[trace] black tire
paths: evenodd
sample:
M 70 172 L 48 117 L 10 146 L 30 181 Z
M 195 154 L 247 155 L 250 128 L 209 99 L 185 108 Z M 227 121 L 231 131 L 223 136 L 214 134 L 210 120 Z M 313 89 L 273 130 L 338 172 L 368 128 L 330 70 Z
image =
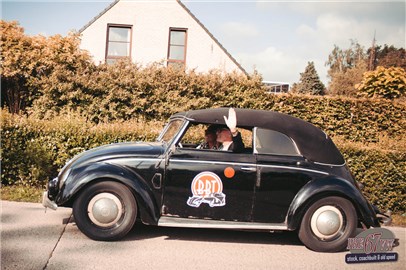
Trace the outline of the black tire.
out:
M 106 241 L 117 240 L 125 236 L 132 228 L 136 220 L 137 210 L 136 200 L 131 192 L 125 185 L 116 182 L 107 181 L 94 184 L 84 189 L 76 199 L 73 205 L 73 214 L 78 228 L 87 236 L 92 239 Z
M 347 246 L 348 238 L 354 237 L 357 227 L 357 214 L 351 202 L 341 197 L 326 197 L 315 202 L 309 207 L 303 217 L 299 231 L 299 237 L 303 244 L 312 250 L 320 252 L 336 252 L 344 250 Z

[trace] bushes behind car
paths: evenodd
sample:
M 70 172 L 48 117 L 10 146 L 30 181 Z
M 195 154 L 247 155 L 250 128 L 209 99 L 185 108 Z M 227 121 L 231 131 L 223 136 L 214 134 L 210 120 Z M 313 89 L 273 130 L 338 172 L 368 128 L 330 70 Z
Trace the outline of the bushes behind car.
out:
M 51 120 L 39 120 L 33 117 L 19 116 L 14 116 L 3 110 L 2 117 L 1 155 L 2 159 L 1 177 L 3 185 L 21 184 L 27 186 L 44 187 L 48 179 L 57 175 L 59 169 L 73 156 L 87 149 L 106 144 L 125 141 L 153 141 L 164 125 L 164 121 L 158 121 L 141 119 L 128 121 L 118 121 L 107 124 L 95 124 L 76 114 L 56 117 Z M 405 193 L 406 187 L 406 154 L 401 142 L 395 145 L 393 150 L 385 150 L 384 140 L 380 143 L 358 143 L 349 141 L 343 136 L 339 134 L 333 138 L 344 155 L 356 179 L 365 185 L 364 193 L 372 203 L 383 209 L 390 209 L 398 213 L 406 212 L 406 197 Z
M 157 64 L 143 67 L 127 62 L 118 62 L 114 65 L 99 65 L 95 71 L 71 78 L 74 82 L 75 87 L 63 87 L 58 83 L 49 83 L 49 89 L 45 87 L 38 96 L 34 98 L 32 107 L 28 108 L 29 112 L 41 119 L 50 119 L 67 111 L 77 111 L 93 123 L 116 121 L 125 121 L 137 118 L 164 121 L 170 116 L 180 111 L 221 107 L 232 107 L 254 109 L 273 110 L 286 113 L 308 121 L 323 129 L 330 135 L 340 135 L 352 141 L 369 142 L 377 142 L 382 132 L 397 140 L 406 128 L 406 117 L 405 102 L 400 100 L 392 101 L 388 100 L 364 99 L 295 95 L 279 95 L 269 94 L 262 82 L 262 77 L 255 73 L 249 76 L 243 76 L 238 73 L 225 73 L 218 70 L 213 70 L 206 74 L 163 67 Z

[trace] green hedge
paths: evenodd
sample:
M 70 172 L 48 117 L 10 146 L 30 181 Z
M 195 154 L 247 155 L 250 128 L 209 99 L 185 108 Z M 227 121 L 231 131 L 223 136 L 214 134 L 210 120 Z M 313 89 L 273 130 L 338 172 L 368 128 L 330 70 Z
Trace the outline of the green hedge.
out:
M 297 95 L 275 95 L 267 94 L 260 75 L 254 74 L 248 77 L 235 73 L 223 73 L 219 71 L 212 71 L 205 74 L 162 67 L 155 65 L 144 68 L 125 62 L 119 62 L 115 65 L 99 65 L 96 71 L 87 73 L 76 77 L 71 77 L 74 83 L 69 87 L 63 87 L 56 83 L 50 81 L 29 110 L 41 118 L 51 118 L 65 111 L 78 111 L 93 123 L 107 122 L 120 120 L 125 121 L 140 117 L 163 121 L 176 112 L 194 109 L 221 107 L 233 107 L 281 111 L 306 120 L 320 127 L 330 135 L 337 135 L 342 136 L 352 141 L 367 142 L 378 142 L 381 136 L 393 137 L 397 138 L 404 135 L 406 127 L 406 103 L 402 101 L 392 101 L 386 100 L 321 97 Z
M 88 149 L 107 144 L 126 141 L 151 141 L 155 139 L 162 127 L 163 123 L 152 121 L 148 123 L 136 121 L 130 121 L 125 123 L 119 122 L 109 125 L 105 124 L 93 125 L 88 122 L 79 116 L 75 118 L 67 117 L 58 117 L 51 121 L 39 120 L 18 116 L 13 116 L 2 110 L 1 160 L 2 164 L 1 173 L 2 184 L 6 185 L 17 184 L 21 184 L 31 186 L 44 186 L 48 178 L 57 176 L 57 171 L 70 159 L 74 156 Z
M 338 145 L 356 179 L 361 182 L 364 186 L 363 192 L 369 200 L 383 210 L 391 210 L 398 213 L 406 213 L 406 152 L 394 151 L 389 152 L 376 149 L 362 149 L 350 145 Z
M 59 169 L 73 156 L 83 151 L 100 145 L 123 141 L 150 141 L 154 140 L 163 126 L 164 122 L 154 121 L 137 121 L 119 122 L 108 124 L 91 124 L 78 116 L 56 118 L 52 121 L 38 120 L 31 118 L 14 116 L 2 111 L 2 135 L 1 139 L 2 151 L 2 167 L 1 176 L 3 185 L 22 184 L 29 186 L 44 186 L 48 179 L 56 176 Z M 406 151 L 386 151 L 368 147 L 363 144 L 349 142 L 341 137 L 337 137 L 337 143 L 344 155 L 355 177 L 365 185 L 365 193 L 371 202 L 383 209 L 390 209 L 398 213 L 406 212 L 405 194 L 406 186 Z
M 272 95 L 270 104 L 262 103 L 258 106 L 266 109 L 270 109 L 286 113 L 308 121 L 319 127 L 331 136 L 340 136 L 352 141 L 365 142 L 378 142 L 384 137 L 389 137 L 395 140 L 401 140 L 406 139 L 405 135 L 406 125 L 406 106 L 405 102 L 393 102 L 381 99 L 360 99 L 337 97 L 293 96 L 295 95 Z

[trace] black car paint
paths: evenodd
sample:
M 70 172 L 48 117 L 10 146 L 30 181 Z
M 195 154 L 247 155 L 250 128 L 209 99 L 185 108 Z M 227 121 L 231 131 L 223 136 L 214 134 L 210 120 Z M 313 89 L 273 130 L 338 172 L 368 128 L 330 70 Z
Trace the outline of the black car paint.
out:
M 191 119 L 185 119 L 185 124 L 169 146 L 163 142 L 151 143 L 126 143 L 114 144 L 93 149 L 74 158 L 60 173 L 58 183 L 53 183 L 48 196 L 61 206 L 71 206 L 74 199 L 81 190 L 95 181 L 112 180 L 123 183 L 131 189 L 137 200 L 141 219 L 146 224 L 157 225 L 160 217 L 164 216 L 237 221 L 244 222 L 285 223 L 289 231 L 299 228 L 301 218 L 310 202 L 325 195 L 338 195 L 350 199 L 354 204 L 361 220 L 368 226 L 379 226 L 372 208 L 357 188 L 345 165 L 339 166 L 317 164 L 301 156 L 258 155 L 251 153 L 234 153 L 203 150 L 175 148 L 174 144 L 178 142 Z M 205 203 L 196 209 L 185 204 L 191 195 L 191 183 L 196 174 L 204 170 L 208 170 L 218 175 L 223 182 L 227 203 L 225 207 L 212 208 Z M 223 172 L 226 167 L 232 167 L 236 173 L 233 179 L 226 178 Z M 154 182 L 158 173 L 161 182 L 158 189 Z M 62 176 L 66 178 L 65 182 L 59 187 Z M 243 167 L 251 167 L 249 171 L 243 171 Z

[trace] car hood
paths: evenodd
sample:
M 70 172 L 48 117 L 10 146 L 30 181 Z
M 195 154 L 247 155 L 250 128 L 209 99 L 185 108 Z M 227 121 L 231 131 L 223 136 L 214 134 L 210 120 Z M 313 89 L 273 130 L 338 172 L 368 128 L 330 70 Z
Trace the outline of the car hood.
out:
M 64 173 L 67 170 L 73 167 L 78 167 L 84 165 L 89 162 L 93 162 L 107 160 L 115 158 L 128 157 L 158 157 L 164 153 L 164 147 L 162 143 L 158 142 L 153 143 L 139 142 L 129 142 L 125 143 L 118 143 L 97 147 L 84 152 L 76 156 L 67 163 L 64 168 L 60 171 L 60 175 Z

